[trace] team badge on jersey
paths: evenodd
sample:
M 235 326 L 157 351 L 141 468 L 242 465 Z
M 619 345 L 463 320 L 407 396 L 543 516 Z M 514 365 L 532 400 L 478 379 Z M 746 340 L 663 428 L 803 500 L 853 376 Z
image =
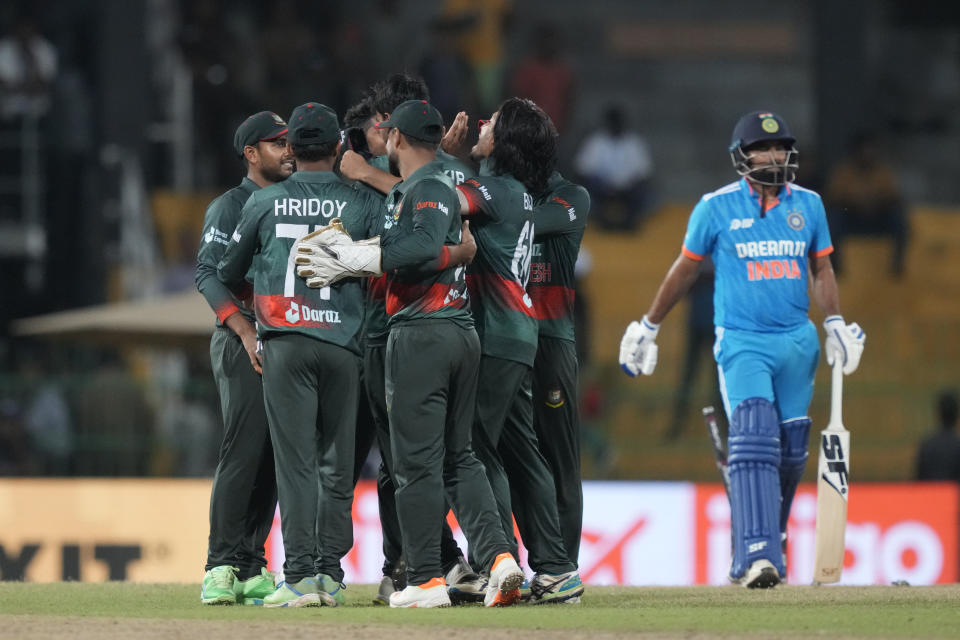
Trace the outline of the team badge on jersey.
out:
M 551 408 L 558 408 L 564 404 L 563 392 L 559 388 L 548 391 L 545 404 Z
M 803 215 L 798 211 L 790 211 L 787 216 L 787 223 L 793 230 L 799 231 L 803 229 L 805 225 L 805 221 Z

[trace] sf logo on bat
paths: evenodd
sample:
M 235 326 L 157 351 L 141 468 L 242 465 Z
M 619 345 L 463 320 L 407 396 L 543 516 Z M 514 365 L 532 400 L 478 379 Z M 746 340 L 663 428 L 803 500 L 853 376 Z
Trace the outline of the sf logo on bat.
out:
M 826 462 L 826 469 L 822 470 L 824 479 L 843 495 L 847 494 L 847 463 L 841 440 L 838 435 L 825 435 L 822 439 L 822 449 L 824 458 Z

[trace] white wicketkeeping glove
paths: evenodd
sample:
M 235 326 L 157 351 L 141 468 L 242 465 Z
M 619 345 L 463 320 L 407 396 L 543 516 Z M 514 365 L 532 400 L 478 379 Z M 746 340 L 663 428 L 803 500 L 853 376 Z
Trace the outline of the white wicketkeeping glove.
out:
M 333 218 L 329 224 L 301 238 L 296 245 L 296 264 L 308 264 L 309 260 L 301 258 L 323 254 L 322 247 L 339 244 L 350 243 L 352 239 L 344 227 L 340 218 Z
M 825 355 L 828 365 L 833 365 L 836 358 L 840 358 L 843 365 L 843 373 L 848 376 L 857 369 L 864 348 L 865 338 L 865 333 L 856 323 L 846 324 L 842 316 L 834 315 L 826 318 L 823 324 L 826 331 Z
M 634 321 L 629 324 L 622 338 L 620 347 L 619 362 L 624 371 L 633 378 L 641 373 L 645 375 L 651 375 L 656 367 L 658 354 L 658 347 L 655 342 L 659 329 L 659 325 L 653 324 L 644 316 L 641 322 Z
M 362 277 L 383 275 L 380 267 L 381 251 L 378 237 L 332 245 L 319 246 L 317 255 L 298 255 L 296 259 L 297 265 L 297 275 L 306 279 L 306 284 L 312 288 L 320 288 L 328 286 L 346 277 Z

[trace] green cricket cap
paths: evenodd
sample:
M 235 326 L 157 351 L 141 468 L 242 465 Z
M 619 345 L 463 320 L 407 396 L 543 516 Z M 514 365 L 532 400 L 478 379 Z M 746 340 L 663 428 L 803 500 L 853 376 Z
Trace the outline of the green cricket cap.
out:
M 436 143 L 441 141 L 443 134 L 443 122 L 442 117 L 438 110 L 424 100 L 409 100 L 396 107 L 388 119 L 377 124 L 375 128 L 395 128 L 405 135 L 427 142 Z
M 289 119 L 288 141 L 292 144 L 301 145 L 323 144 L 339 139 L 340 135 L 340 128 L 336 112 L 326 105 L 316 102 L 309 102 L 295 108 Z
M 237 154 L 242 156 L 244 148 L 249 145 L 254 145 L 261 141 L 273 140 L 288 134 L 288 125 L 279 115 L 270 111 L 262 111 L 246 118 L 236 130 L 234 138 L 234 148 Z

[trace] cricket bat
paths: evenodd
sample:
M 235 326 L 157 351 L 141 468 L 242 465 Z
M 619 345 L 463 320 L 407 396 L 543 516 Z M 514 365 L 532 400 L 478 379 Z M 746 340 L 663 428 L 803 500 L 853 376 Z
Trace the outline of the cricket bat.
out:
M 840 580 L 843 568 L 845 548 L 844 543 L 849 490 L 848 481 L 849 449 L 850 435 L 842 423 L 842 364 L 838 357 L 833 366 L 832 377 L 830 421 L 821 433 L 818 470 L 816 530 L 815 535 L 815 561 L 813 579 L 815 584 L 835 583 Z
M 726 451 L 723 444 L 713 406 L 709 406 L 702 409 L 702 413 L 711 442 L 715 458 L 715 463 L 717 468 L 720 473 L 726 493 L 729 499 L 730 491 L 729 470 Z

